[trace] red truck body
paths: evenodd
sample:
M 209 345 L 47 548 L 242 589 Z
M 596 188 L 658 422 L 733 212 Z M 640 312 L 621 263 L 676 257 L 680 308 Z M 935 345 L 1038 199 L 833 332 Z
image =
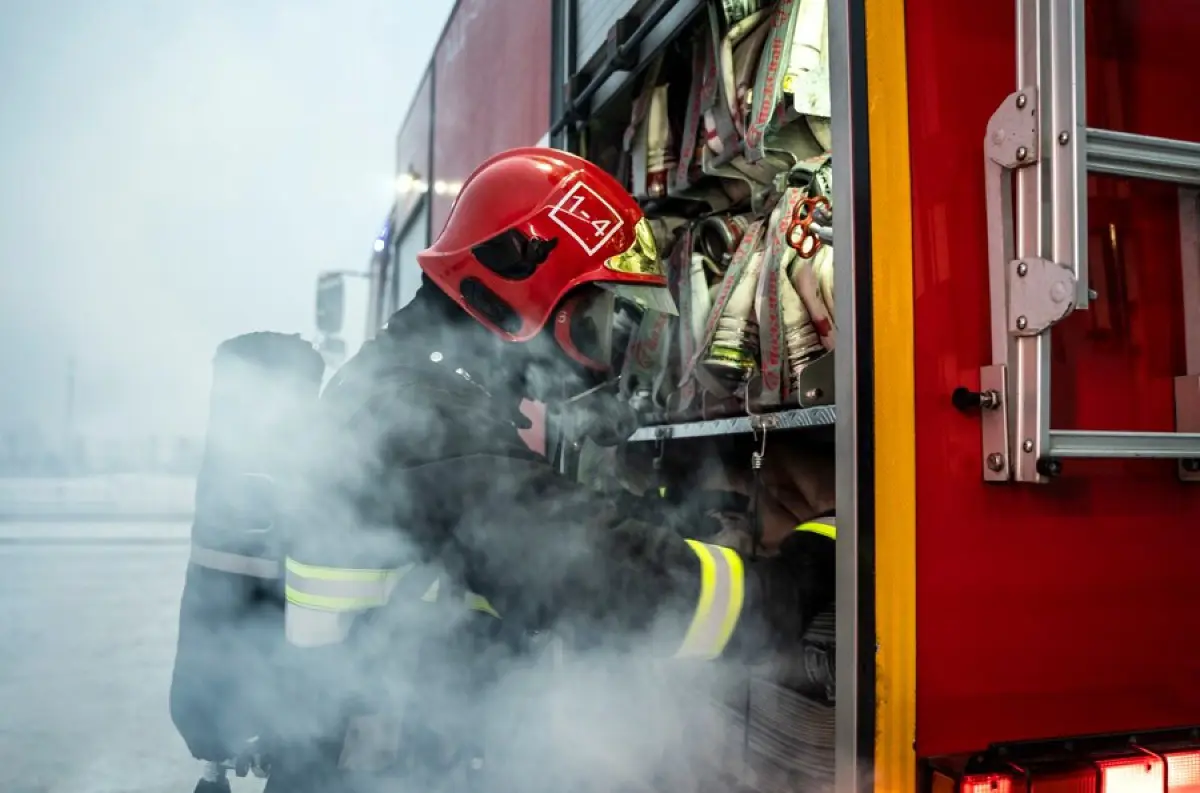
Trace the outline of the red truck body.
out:
M 1013 2 L 986 3 L 957 0 L 829 0 L 830 19 L 851 20 L 847 61 L 868 77 L 844 81 L 855 91 L 888 91 L 852 99 L 863 111 L 853 125 L 886 125 L 899 118 L 907 132 L 873 128 L 853 149 L 869 151 L 871 190 L 901 202 L 854 207 L 856 223 L 875 229 L 868 251 L 877 294 L 853 296 L 875 337 L 874 351 L 901 350 L 903 362 L 874 361 L 879 389 L 893 382 L 911 390 L 895 409 L 887 392 L 837 415 L 880 436 L 857 449 L 839 448 L 839 470 L 869 471 L 862 499 L 878 497 L 880 511 L 901 507 L 902 516 L 862 509 L 843 534 L 899 556 L 878 562 L 879 582 L 858 587 L 859 603 L 839 603 L 839 613 L 878 622 L 884 662 L 876 670 L 860 638 L 855 708 L 868 725 L 839 731 L 839 743 L 852 742 L 847 785 L 870 786 L 854 769 L 876 752 L 879 789 L 916 789 L 918 760 L 978 751 L 996 743 L 1200 724 L 1200 484 L 1179 482 L 1173 460 L 1068 460 L 1065 475 L 1046 485 L 987 484 L 981 476 L 980 420 L 955 410 L 949 396 L 957 386 L 980 387 L 980 367 L 991 363 L 988 241 L 982 146 L 990 115 L 1016 86 L 1017 20 Z M 538 144 L 575 145 L 559 120 L 572 77 L 594 78 L 604 60 L 604 30 L 626 13 L 649 19 L 663 2 L 674 8 L 647 37 L 634 68 L 602 79 L 589 112 L 599 113 L 669 40 L 702 14 L 699 0 L 462 0 L 456 5 L 397 140 L 399 192 L 392 223 L 399 236 L 429 244 L 446 222 L 458 186 L 483 159 L 506 148 Z M 1174 377 L 1185 372 L 1178 188 L 1168 184 L 1092 175 L 1088 181 L 1090 282 L 1099 297 L 1055 328 L 1052 350 L 1053 426 L 1061 428 L 1175 430 Z M 1200 105 L 1193 99 L 1194 55 L 1200 48 L 1200 6 L 1192 0 L 1089 0 L 1087 12 L 1087 126 L 1200 142 Z M 387 264 L 401 281 L 420 277 L 408 254 Z M 835 143 L 851 139 L 834 105 Z M 860 457 L 873 444 L 882 451 L 880 460 Z M 839 291 L 856 288 L 838 269 Z M 528 440 L 537 449 L 546 445 L 540 431 Z M 383 315 L 398 306 L 379 295 Z
M 1174 460 L 1068 460 L 1068 475 L 1048 486 L 990 486 L 979 479 L 979 421 L 956 412 L 947 397 L 957 385 L 978 382 L 978 368 L 989 361 L 988 281 L 981 139 L 997 102 L 1014 89 L 1015 18 L 1011 3 L 960 3 L 941 0 L 907 0 L 908 72 L 913 226 L 916 443 L 917 751 L 922 756 L 974 751 L 994 742 L 1200 723 L 1200 487 L 1177 480 Z M 1053 424 L 1065 428 L 1175 430 L 1173 378 L 1184 371 L 1177 188 L 1172 185 L 1094 176 L 1089 179 L 1091 269 L 1100 300 L 1056 328 L 1053 368 Z M 1200 47 L 1200 8 L 1187 0 L 1087 3 L 1087 126 L 1200 141 L 1200 105 L 1187 101 L 1193 80 L 1190 54 Z M 1121 283 L 1101 284 L 1112 228 L 1117 234 Z

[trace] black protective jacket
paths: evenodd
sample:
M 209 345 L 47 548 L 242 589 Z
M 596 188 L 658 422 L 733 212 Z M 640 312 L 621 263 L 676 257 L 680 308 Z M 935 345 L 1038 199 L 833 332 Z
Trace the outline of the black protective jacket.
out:
M 461 723 L 479 725 L 481 717 L 460 706 L 479 697 L 445 698 L 495 681 L 528 647 L 527 637 L 547 630 L 566 631 L 582 646 L 600 644 L 614 653 L 664 657 L 716 640 L 724 657 L 752 657 L 777 640 L 798 637 L 809 619 L 833 598 L 832 546 L 820 543 L 800 554 L 758 561 L 709 557 L 725 567 L 706 571 L 706 551 L 686 538 L 716 533 L 712 526 L 689 526 L 687 512 L 665 516 L 637 501 L 603 496 L 560 475 L 541 457 L 530 452 L 516 431 L 521 421 L 509 384 L 516 378 L 499 366 L 518 344 L 503 348 L 478 326 L 453 321 L 458 310 L 425 288 L 415 301 L 392 318 L 386 329 L 341 370 L 322 395 L 309 479 L 295 496 L 287 574 L 294 714 L 289 714 L 271 790 L 305 790 L 376 789 L 335 768 L 346 763 L 346 730 L 356 714 L 405 711 L 423 722 L 445 722 L 452 711 Z M 309 615 L 328 619 L 352 582 L 386 570 L 407 572 L 389 579 L 386 598 L 339 618 L 342 634 L 314 642 L 292 634 Z M 422 598 L 436 579 L 442 592 L 485 598 L 491 617 L 474 612 L 466 622 Z M 710 607 L 732 588 L 740 592 L 740 602 L 726 609 L 725 636 L 694 636 L 703 593 Z M 423 737 L 406 732 L 403 740 L 426 759 L 478 755 L 431 748 Z M 411 675 L 433 675 L 418 690 L 383 681 L 389 676 L 411 682 Z M 449 774 L 443 765 L 436 773 L 445 786 Z M 459 743 L 471 744 L 474 738 L 459 730 Z M 738 574 L 736 586 L 721 574 Z M 413 708 L 414 695 L 427 703 Z

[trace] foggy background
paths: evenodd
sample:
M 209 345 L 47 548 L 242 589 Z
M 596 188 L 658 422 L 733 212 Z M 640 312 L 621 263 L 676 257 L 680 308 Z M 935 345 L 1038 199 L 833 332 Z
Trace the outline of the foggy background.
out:
M 167 793 L 191 791 L 200 771 L 169 720 L 167 704 L 190 519 L 192 497 L 194 470 L 205 430 L 212 353 L 222 339 L 257 329 L 311 334 L 314 278 L 321 269 L 363 269 L 393 200 L 395 136 L 452 5 L 452 0 L 217 0 L 6 0 L 0 3 L 0 553 L 0 787 L 6 793 Z M 261 782 L 238 779 L 234 791 L 261 790 Z M 129 476 L 77 476 L 113 470 L 137 471 Z
M 212 350 L 223 338 L 258 329 L 311 334 L 314 277 L 320 269 L 363 269 L 393 200 L 394 138 L 452 5 L 452 0 L 210 0 L 194 3 L 140 0 L 10 0 L 0 5 L 0 373 L 0 460 L 19 446 L 17 469 L 55 468 L 46 458 L 83 443 L 109 457 L 194 458 L 203 432 Z

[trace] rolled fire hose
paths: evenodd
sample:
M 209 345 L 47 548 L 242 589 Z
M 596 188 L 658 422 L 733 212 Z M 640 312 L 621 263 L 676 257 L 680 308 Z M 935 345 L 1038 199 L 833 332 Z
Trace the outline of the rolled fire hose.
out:
M 818 287 L 818 296 L 827 309 L 831 322 L 836 322 L 834 283 L 834 249 L 832 244 L 828 244 L 819 249 L 811 262 L 811 267 L 816 276 Z
M 828 350 L 834 349 L 836 342 L 836 333 L 831 314 L 820 293 L 821 289 L 819 280 L 812 264 L 812 260 L 795 255 L 791 264 L 790 279 L 804 306 L 810 321 L 820 339 L 818 347 Z M 822 258 L 831 264 L 831 249 L 826 245 L 817 251 L 818 256 L 825 254 Z M 832 266 L 825 268 L 831 274 Z
M 755 298 L 759 276 L 763 266 L 765 250 L 757 248 L 748 254 L 744 268 L 738 273 L 731 267 L 727 277 L 736 279 L 725 303 L 714 307 L 719 313 L 704 362 L 705 366 L 722 381 L 731 386 L 744 380 L 757 367 L 758 345 L 758 324 L 754 316 Z
M 702 151 L 701 166 L 703 172 L 713 176 L 744 181 L 752 190 L 770 185 L 779 168 L 767 163 L 751 163 L 739 154 L 718 165 L 727 148 L 743 138 L 744 127 L 738 97 L 745 95 L 755 72 L 769 20 L 768 12 L 760 10 L 733 24 L 725 35 L 721 36 L 715 6 L 709 5 L 711 40 L 706 65 L 715 62 L 718 76 L 714 86 L 705 83 L 704 122 L 706 145 Z M 704 76 L 698 75 L 692 79 L 700 80 Z
M 706 276 L 707 272 L 717 266 L 706 256 L 695 252 L 691 257 L 691 267 L 688 285 L 691 297 L 691 307 L 689 319 L 692 334 L 696 344 L 702 344 L 709 315 L 712 309 L 713 293 L 718 285 L 709 286 Z
M 711 216 L 698 223 L 695 236 L 695 251 L 692 255 L 689 283 L 692 300 L 689 320 L 696 343 L 702 345 L 706 324 L 721 281 L 736 249 L 749 224 L 749 219 L 744 216 Z
M 661 198 L 667 195 L 669 175 L 675 167 L 674 149 L 668 115 L 668 84 L 654 86 L 651 93 L 645 126 L 646 134 L 646 185 L 647 195 L 652 198 Z
M 805 116 L 810 130 L 825 152 L 832 148 L 829 72 L 828 67 L 828 0 L 799 0 L 796 12 L 798 16 L 795 28 L 783 86 L 785 93 L 791 94 L 795 111 Z

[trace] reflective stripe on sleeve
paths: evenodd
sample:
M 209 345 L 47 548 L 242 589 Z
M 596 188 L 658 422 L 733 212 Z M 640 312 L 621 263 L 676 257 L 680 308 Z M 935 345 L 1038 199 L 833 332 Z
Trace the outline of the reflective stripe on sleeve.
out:
M 471 610 L 482 612 L 490 615 L 500 620 L 500 615 L 485 597 L 473 592 L 467 592 L 465 595 L 465 604 Z
M 796 531 L 815 533 L 830 539 L 836 541 L 836 521 L 834 517 L 830 516 L 815 519 L 803 523 L 796 527 Z
M 463 594 L 464 605 L 470 610 L 477 611 L 488 614 L 498 619 L 501 618 L 499 614 L 485 597 L 476 593 L 468 591 Z M 420 599 L 424 602 L 433 603 L 438 601 L 440 592 L 441 579 L 435 579 Z
M 697 556 L 701 565 L 701 590 L 692 621 L 681 645 L 675 655 L 676 658 L 714 659 L 721 654 L 733 633 L 744 602 L 744 565 L 736 552 L 729 548 L 687 540 L 688 545 Z
M 280 578 L 279 563 L 275 559 L 237 554 L 205 547 L 194 542 L 191 546 L 189 562 L 198 566 L 217 571 L 263 579 L 276 579 Z
M 410 564 L 396 569 L 350 569 L 307 565 L 288 558 L 286 562 L 286 595 L 289 603 L 334 611 L 355 611 L 384 605 L 398 581 L 414 567 Z
M 301 647 L 316 647 L 339 643 L 345 640 L 358 615 L 387 603 L 400 580 L 415 567 L 411 564 L 395 569 L 353 569 L 326 567 L 304 564 L 289 558 L 286 562 L 286 587 L 285 635 L 290 644 Z M 469 591 L 464 596 L 464 605 L 469 609 L 501 617 L 484 597 Z M 440 599 L 441 580 L 435 578 L 418 600 L 432 604 Z
M 364 611 L 384 605 L 398 581 L 414 567 L 409 565 L 394 569 L 350 569 L 310 565 L 288 558 L 286 562 L 285 597 L 285 637 L 290 644 L 301 647 L 316 647 L 339 643 L 345 640 L 356 617 Z
M 339 644 L 345 640 L 357 616 L 366 610 L 350 611 L 333 611 L 299 605 L 289 600 L 285 610 L 285 638 L 289 644 L 296 647 L 311 648 Z

